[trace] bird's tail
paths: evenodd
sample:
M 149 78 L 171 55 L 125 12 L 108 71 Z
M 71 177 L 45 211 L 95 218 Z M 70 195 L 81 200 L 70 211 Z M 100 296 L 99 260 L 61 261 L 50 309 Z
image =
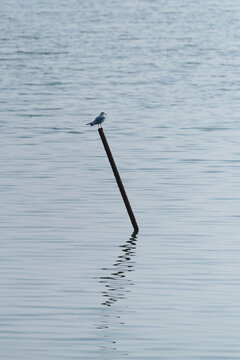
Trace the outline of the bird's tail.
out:
M 92 122 L 88 123 L 85 125 L 88 125 L 93 126 Z

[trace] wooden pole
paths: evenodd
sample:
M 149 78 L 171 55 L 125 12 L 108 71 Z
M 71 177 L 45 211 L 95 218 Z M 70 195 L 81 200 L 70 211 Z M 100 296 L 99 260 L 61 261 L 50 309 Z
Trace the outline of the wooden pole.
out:
M 119 173 L 113 157 L 109 146 L 102 127 L 101 126 L 98 130 L 100 136 L 107 155 L 114 174 L 117 183 L 121 194 L 125 205 L 132 224 L 134 229 L 134 234 L 138 233 L 139 229 L 133 212 L 129 201 L 125 190 Z

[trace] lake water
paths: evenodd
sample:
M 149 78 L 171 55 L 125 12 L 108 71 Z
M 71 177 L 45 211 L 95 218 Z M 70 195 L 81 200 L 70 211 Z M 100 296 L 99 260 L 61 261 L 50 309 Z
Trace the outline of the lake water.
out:
M 186 360 L 240 359 L 240 238 L 240 46 L 240 3 L 236 0 L 182 0 L 111 0 L 56 0 L 2 0 L 0 14 L 0 91 L 0 200 L 0 360 L 89 360 L 151 359 Z M 104 128 L 140 228 L 138 236 L 132 236 L 132 228 L 96 128 L 84 126 L 102 111 L 108 114 Z

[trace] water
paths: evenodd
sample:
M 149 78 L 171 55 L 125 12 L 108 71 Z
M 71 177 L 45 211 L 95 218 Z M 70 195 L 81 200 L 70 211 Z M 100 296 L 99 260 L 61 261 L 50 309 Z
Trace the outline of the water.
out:
M 12 1 L 2 0 L 0 13 L 1 77 L 0 135 L 1 139 L 0 170 L 1 212 L 0 299 L 0 359 L 7 360 L 100 359 L 104 360 L 135 359 L 206 359 L 238 359 L 240 351 L 239 321 L 240 317 L 239 223 L 240 131 L 239 121 L 240 57 L 239 43 L 240 31 L 239 22 L 240 6 L 237 0 L 169 1 L 146 0 L 96 1 L 60 0 L 55 2 L 30 0 Z M 131 237 L 132 229 L 96 129 L 84 126 L 103 110 L 109 114 L 104 128 L 140 227 L 137 237 Z

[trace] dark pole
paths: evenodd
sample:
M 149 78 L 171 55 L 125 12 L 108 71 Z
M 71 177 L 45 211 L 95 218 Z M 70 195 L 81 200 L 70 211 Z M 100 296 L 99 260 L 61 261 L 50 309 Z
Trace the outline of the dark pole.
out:
M 123 199 L 132 224 L 134 229 L 134 232 L 137 233 L 139 229 L 133 212 L 129 201 L 126 193 L 120 176 L 113 157 L 111 151 L 104 133 L 103 128 L 99 127 L 98 130 L 99 133 L 104 147 L 107 155 L 114 174 L 117 183 Z

